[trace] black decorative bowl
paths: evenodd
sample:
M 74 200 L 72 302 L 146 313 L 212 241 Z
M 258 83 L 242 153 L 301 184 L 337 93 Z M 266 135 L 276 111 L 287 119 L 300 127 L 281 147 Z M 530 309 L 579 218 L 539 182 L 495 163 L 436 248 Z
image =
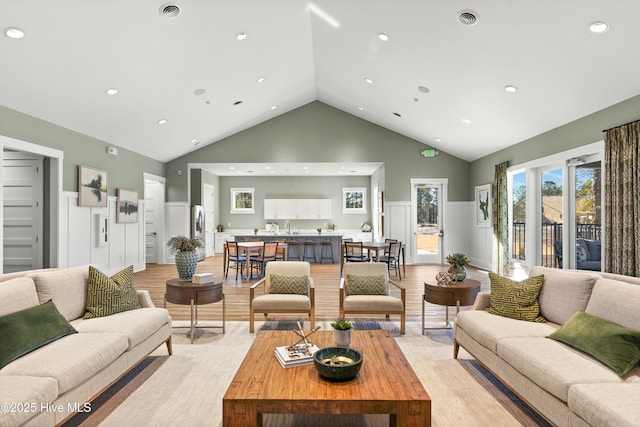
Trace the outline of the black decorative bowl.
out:
M 342 347 L 329 347 L 318 350 L 314 355 L 314 364 L 319 375 L 324 378 L 333 381 L 348 381 L 356 377 L 362 366 L 363 358 L 362 354 L 354 349 Z

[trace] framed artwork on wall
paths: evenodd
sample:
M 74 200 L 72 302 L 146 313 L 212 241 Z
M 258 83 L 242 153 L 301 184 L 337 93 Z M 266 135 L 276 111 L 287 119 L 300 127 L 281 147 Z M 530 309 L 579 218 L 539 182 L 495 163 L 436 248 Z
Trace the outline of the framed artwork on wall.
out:
M 366 199 L 367 189 L 363 187 L 342 187 L 343 196 L 343 200 L 342 204 L 343 208 L 343 213 L 348 214 L 358 213 L 359 214 L 363 213 L 366 214 L 367 212 L 366 203 Z
M 230 202 L 230 214 L 255 214 L 254 203 L 254 196 L 255 188 L 230 188 L 231 199 Z
M 484 185 L 475 187 L 475 201 L 476 223 L 478 227 L 492 227 L 492 207 L 491 184 Z
M 79 165 L 78 168 L 78 206 L 95 207 L 107 207 L 107 173 L 106 171 L 86 166 Z
M 116 217 L 117 223 L 138 223 L 138 192 L 122 189 L 117 189 L 117 196 Z

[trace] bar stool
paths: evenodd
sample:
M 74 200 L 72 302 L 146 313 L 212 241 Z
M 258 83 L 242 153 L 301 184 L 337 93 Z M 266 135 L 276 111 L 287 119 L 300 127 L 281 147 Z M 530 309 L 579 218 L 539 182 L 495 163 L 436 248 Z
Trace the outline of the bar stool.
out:
M 321 242 L 320 253 L 320 263 L 322 263 L 324 259 L 329 259 L 333 264 L 334 262 L 333 247 L 333 242 L 329 240 L 324 240 L 326 241 Z
M 301 254 L 300 251 L 300 244 L 298 241 L 292 240 L 287 241 L 288 253 L 287 259 L 290 260 L 295 260 L 300 261 Z
M 307 260 L 308 258 L 312 259 L 315 264 L 316 260 L 316 242 L 315 242 L 311 240 L 307 240 L 303 242 L 304 249 L 303 254 L 303 261 Z

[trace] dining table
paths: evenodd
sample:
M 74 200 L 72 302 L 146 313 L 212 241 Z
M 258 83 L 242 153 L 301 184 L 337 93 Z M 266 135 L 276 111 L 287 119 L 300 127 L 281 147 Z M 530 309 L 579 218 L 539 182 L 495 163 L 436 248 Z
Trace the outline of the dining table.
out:
M 367 250 L 369 255 L 368 257 L 370 262 L 376 262 L 380 257 L 380 251 L 384 251 L 385 249 L 389 248 L 389 242 L 371 241 L 362 242 L 362 250 Z M 402 274 L 406 275 L 405 252 L 405 246 L 401 244 L 400 256 L 402 265 Z M 340 262 L 341 272 L 344 264 L 344 242 L 341 246 L 340 257 Z M 352 242 L 355 243 L 360 243 L 358 242 Z
M 251 256 L 260 256 L 261 253 L 264 247 L 264 241 L 246 241 L 242 242 L 237 242 L 238 251 L 245 254 L 246 260 L 245 264 L 246 272 L 246 277 L 241 271 L 241 276 L 245 277 L 249 278 L 250 274 L 250 268 L 249 261 Z M 287 244 L 279 242 L 278 243 L 277 253 L 282 254 L 283 260 L 287 261 Z M 226 269 L 227 265 L 228 250 L 225 242 L 223 254 L 223 263 L 225 270 L 225 276 L 227 273 Z

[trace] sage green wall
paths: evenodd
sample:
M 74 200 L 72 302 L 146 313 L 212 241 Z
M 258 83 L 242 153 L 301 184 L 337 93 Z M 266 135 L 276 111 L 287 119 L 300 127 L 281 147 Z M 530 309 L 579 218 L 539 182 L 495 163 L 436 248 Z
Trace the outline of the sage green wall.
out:
M 188 201 L 186 170 L 189 163 L 260 162 L 385 162 L 385 197 L 387 201 L 410 201 L 410 178 L 449 178 L 449 201 L 469 200 L 469 163 L 441 151 L 439 156 L 434 158 L 423 158 L 418 154 L 426 145 L 316 101 L 238 133 L 167 163 L 167 200 L 173 202 Z M 182 175 L 177 175 L 178 170 L 182 171 Z
M 160 162 L 125 149 L 113 144 L 109 144 L 102 141 L 13 110 L 0 106 L 0 134 L 12 138 L 59 150 L 64 152 L 63 171 L 63 191 L 77 191 L 77 165 L 83 165 L 108 170 L 108 195 L 116 195 L 116 188 L 123 188 L 134 191 L 138 191 L 140 197 L 143 197 L 144 184 L 143 179 L 143 172 L 164 176 L 165 172 L 164 163 Z M 108 155 L 106 151 L 106 146 L 113 146 L 118 148 L 119 156 Z
M 494 170 L 494 165 L 507 161 L 512 165 L 516 165 L 595 142 L 603 140 L 604 136 L 601 131 L 640 119 L 640 95 L 627 100 L 527 140 L 472 162 L 470 168 L 470 190 L 479 185 L 493 182 Z

